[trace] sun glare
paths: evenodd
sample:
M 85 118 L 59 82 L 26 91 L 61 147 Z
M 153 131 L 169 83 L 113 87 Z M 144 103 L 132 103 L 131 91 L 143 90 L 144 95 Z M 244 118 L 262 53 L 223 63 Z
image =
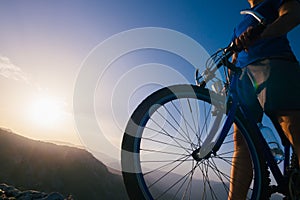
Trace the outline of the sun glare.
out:
M 31 117 L 32 121 L 38 125 L 45 126 L 57 126 L 62 119 L 64 114 L 63 109 L 63 103 L 53 98 L 49 97 L 40 97 L 33 102 L 31 106 L 30 113 L 31 111 Z

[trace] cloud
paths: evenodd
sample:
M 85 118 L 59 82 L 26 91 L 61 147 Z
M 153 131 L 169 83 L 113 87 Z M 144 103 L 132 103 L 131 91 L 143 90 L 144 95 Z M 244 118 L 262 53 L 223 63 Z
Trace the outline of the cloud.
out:
M 28 77 L 21 69 L 21 68 L 13 64 L 9 58 L 2 56 L 0 56 L 0 76 L 2 76 L 9 79 L 15 80 L 28 82 Z

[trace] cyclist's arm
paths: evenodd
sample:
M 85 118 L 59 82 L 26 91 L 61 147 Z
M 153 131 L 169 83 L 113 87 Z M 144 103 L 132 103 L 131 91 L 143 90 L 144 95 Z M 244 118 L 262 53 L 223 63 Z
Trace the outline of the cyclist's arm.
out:
M 267 26 L 263 33 L 258 36 L 252 34 L 254 30 L 253 26 L 248 27 L 248 29 L 235 39 L 235 42 L 238 48 L 247 50 L 247 48 L 253 44 L 257 39 L 265 38 L 276 37 L 286 34 L 299 24 L 300 24 L 300 0 L 286 0 L 286 1 L 279 9 L 279 17 L 271 24 Z
M 299 24 L 300 24 L 300 2 L 296 0 L 290 0 L 286 2 L 279 8 L 279 17 L 271 24 L 267 26 L 267 27 L 261 35 L 261 38 L 265 38 L 276 37 L 286 34 Z

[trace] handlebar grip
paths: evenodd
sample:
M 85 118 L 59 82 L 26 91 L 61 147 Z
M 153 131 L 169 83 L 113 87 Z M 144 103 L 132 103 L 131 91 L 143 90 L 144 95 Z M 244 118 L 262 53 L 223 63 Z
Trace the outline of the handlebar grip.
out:
M 250 34 L 248 38 L 251 40 L 253 40 L 259 37 L 261 33 L 265 30 L 266 27 L 267 26 L 262 23 L 260 23 L 254 27 L 253 28 L 250 33 Z M 227 49 L 227 51 L 230 51 L 239 52 L 243 50 L 243 48 L 238 48 L 238 47 L 235 43 L 235 41 L 233 41 L 229 46 Z
M 250 15 L 254 17 L 258 22 L 258 24 L 251 29 L 252 31 L 248 37 L 251 41 L 252 40 L 259 36 L 264 30 L 266 28 L 267 22 L 266 18 L 264 18 L 261 14 L 256 11 L 246 9 L 248 10 L 242 10 L 240 13 L 240 14 L 245 15 Z M 238 49 L 236 43 L 235 45 L 233 41 L 233 44 L 230 44 L 230 49 L 234 49 L 235 52 L 239 52 L 244 49 Z

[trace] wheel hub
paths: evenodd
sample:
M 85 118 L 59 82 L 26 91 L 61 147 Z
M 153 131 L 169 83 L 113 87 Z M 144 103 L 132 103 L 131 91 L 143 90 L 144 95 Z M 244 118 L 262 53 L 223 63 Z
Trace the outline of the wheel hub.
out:
M 197 148 L 197 149 L 193 151 L 192 156 L 194 159 L 194 160 L 199 161 L 203 160 L 202 159 L 200 156 L 200 148 L 202 147 Z
M 202 149 L 201 145 L 199 148 L 193 151 L 192 156 L 194 159 L 195 160 L 198 162 L 204 159 L 206 159 L 210 158 L 213 153 L 214 155 L 217 154 L 212 152 L 214 151 L 209 151 L 209 152 L 203 155 L 203 151 L 201 156 L 201 147 Z
M 200 152 L 201 148 L 200 146 L 199 148 L 198 148 L 191 153 L 193 154 L 191 154 L 194 160 L 196 160 L 198 162 L 204 159 L 207 159 L 211 157 L 212 153 L 213 152 L 210 152 L 206 155 L 205 156 L 201 156 Z

